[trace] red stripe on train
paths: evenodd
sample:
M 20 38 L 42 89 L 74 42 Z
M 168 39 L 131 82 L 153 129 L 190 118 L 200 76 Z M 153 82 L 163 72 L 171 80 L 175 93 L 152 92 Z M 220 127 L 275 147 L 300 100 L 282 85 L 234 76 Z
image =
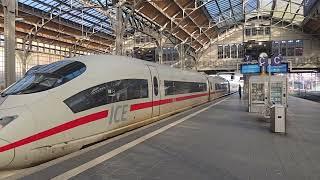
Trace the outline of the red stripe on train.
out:
M 36 134 L 20 140 L 10 144 L 0 147 L 0 152 L 2 152 L 18 147 L 28 144 L 33 142 L 59 133 L 76 127 L 79 126 L 95 121 L 105 118 L 108 116 L 108 111 L 103 111 L 96 113 L 85 116 L 79 118 L 66 123 L 60 125 L 50 129 L 46 130 Z
M 200 97 L 205 96 L 209 95 L 207 94 L 209 93 L 202 93 L 204 94 L 199 94 L 187 96 L 180 97 L 176 98 L 176 101 L 181 101 L 191 99 Z
M 52 128 L 28 137 L 7 145 L 0 147 L 0 152 L 2 152 L 15 148 L 31 143 L 62 132 L 82 125 L 95 121 L 108 117 L 108 110 L 107 110 L 84 116 L 79 118 Z M 148 102 L 140 103 L 131 105 L 130 111 L 134 111 L 137 110 L 165 104 L 171 103 L 175 101 L 181 101 L 185 100 L 199 97 L 206 96 L 209 94 L 207 93 L 202 93 L 204 94 L 199 94 L 180 97 L 161 100 Z
M 196 98 L 204 96 L 208 96 L 208 93 L 202 93 L 204 94 L 200 94 L 185 96 L 174 98 L 165 99 L 156 101 L 145 102 L 143 103 L 139 103 L 131 105 L 130 110 L 130 111 L 134 111 L 142 109 L 148 108 L 165 104 L 171 103 L 177 101 L 181 101 Z

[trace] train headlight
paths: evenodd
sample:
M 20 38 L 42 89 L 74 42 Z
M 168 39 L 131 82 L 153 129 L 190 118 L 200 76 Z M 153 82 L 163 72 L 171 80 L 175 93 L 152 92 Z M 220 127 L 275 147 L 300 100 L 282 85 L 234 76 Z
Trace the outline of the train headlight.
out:
M 18 118 L 18 115 L 15 115 L 11 116 L 5 116 L 0 118 L 0 130 L 2 128 L 17 118 Z

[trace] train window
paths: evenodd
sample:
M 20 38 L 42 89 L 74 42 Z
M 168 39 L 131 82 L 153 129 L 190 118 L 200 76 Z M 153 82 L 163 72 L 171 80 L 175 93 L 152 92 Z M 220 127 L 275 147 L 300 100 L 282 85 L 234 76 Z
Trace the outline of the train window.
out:
M 203 92 L 207 90 L 207 84 L 205 83 L 192 83 L 193 87 L 192 92 Z
M 174 94 L 182 94 L 191 93 L 192 91 L 192 83 L 186 82 L 174 81 Z
M 86 70 L 86 66 L 82 63 L 77 61 L 63 60 L 65 61 L 58 61 L 47 65 L 43 65 L 32 68 L 28 71 L 24 77 L 17 82 L 1 93 L 1 96 L 11 95 L 26 94 L 34 93 L 48 90 L 61 85 L 75 78 L 80 75 Z
M 113 81 L 95 86 L 85 90 L 65 100 L 64 103 L 75 113 L 76 113 L 100 106 L 117 102 L 135 99 L 148 98 L 148 84 L 147 80 L 141 79 L 126 79 L 120 80 Z
M 165 95 L 172 95 L 183 94 L 199 92 L 203 92 L 207 90 L 207 84 L 205 83 L 190 82 L 174 81 L 165 81 Z
M 154 88 L 154 92 L 155 96 L 158 96 L 158 81 L 156 77 L 153 78 Z
M 26 75 L 31 74 L 35 72 L 37 72 L 35 71 L 42 67 L 46 65 L 37 65 L 32 67 L 26 72 Z
M 173 95 L 174 93 L 174 86 L 173 81 L 164 81 L 165 91 L 165 95 Z
M 227 86 L 228 88 L 228 84 L 222 83 L 218 84 L 215 84 L 215 90 L 223 90 L 228 89 Z

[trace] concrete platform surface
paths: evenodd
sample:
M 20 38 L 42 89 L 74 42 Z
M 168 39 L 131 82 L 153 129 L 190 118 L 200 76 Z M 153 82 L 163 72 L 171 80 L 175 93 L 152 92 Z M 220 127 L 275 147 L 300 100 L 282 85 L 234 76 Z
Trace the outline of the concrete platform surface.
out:
M 288 135 L 274 134 L 270 132 L 268 123 L 262 119 L 260 115 L 247 113 L 247 101 L 239 100 L 236 95 L 230 98 L 160 133 L 97 165 L 84 171 L 80 171 L 72 179 L 89 179 L 126 180 L 179 179 L 183 180 L 190 179 L 205 180 L 222 179 L 284 180 L 301 180 L 305 179 L 320 180 L 320 104 L 314 102 L 293 97 L 289 97 L 288 122 Z M 201 109 L 197 108 L 166 121 L 133 133 L 129 135 L 92 150 L 35 172 L 27 176 L 21 177 L 21 179 L 50 179 L 66 172 L 107 153 L 134 140 Z

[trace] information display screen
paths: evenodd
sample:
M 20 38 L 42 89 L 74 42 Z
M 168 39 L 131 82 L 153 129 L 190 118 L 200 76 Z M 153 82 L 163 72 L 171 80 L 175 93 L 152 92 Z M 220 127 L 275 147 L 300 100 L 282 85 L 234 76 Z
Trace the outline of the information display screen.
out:
M 272 64 L 270 68 L 268 65 L 267 70 L 268 74 L 269 72 L 269 68 L 270 70 L 270 72 L 273 73 L 287 73 L 288 71 L 288 63 L 281 63 L 283 64 L 276 66 L 272 66 Z
M 244 74 L 254 74 L 261 73 L 261 67 L 257 64 L 242 64 L 241 67 L 241 73 Z
M 311 11 L 315 5 L 318 0 L 305 0 L 303 4 L 304 4 L 304 9 L 303 7 L 304 11 L 304 16 L 308 16 Z

